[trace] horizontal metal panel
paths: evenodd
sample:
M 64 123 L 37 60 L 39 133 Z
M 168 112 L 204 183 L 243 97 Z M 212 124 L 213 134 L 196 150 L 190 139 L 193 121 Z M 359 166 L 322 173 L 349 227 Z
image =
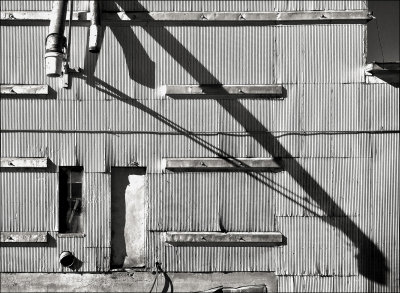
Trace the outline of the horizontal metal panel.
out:
M 57 231 L 58 227 L 58 193 L 57 189 L 58 183 L 58 174 L 40 171 L 32 172 L 8 172 L 4 171 L 0 173 L 1 179 L 2 208 L 1 217 L 2 231 L 22 232 L 51 231 Z

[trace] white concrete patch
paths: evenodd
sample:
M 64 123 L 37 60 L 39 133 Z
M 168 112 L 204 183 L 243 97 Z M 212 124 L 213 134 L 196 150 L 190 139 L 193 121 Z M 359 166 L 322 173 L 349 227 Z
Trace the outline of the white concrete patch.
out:
M 145 267 L 145 189 L 145 176 L 141 175 L 129 175 L 128 179 L 130 184 L 127 187 L 125 193 L 126 215 L 125 229 L 124 231 L 126 250 L 127 255 L 124 261 L 123 267 Z

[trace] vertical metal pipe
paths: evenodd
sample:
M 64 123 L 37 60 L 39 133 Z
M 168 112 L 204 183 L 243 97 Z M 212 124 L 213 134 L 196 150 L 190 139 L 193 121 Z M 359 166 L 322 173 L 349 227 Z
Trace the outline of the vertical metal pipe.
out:
M 50 21 L 49 32 L 46 38 L 46 51 L 45 56 L 46 68 L 46 72 L 47 76 L 52 77 L 57 77 L 61 75 L 61 70 L 63 59 L 63 50 L 65 46 L 66 40 L 64 34 L 68 0 L 57 0 L 53 2 L 53 7 L 51 16 Z
M 98 53 L 100 49 L 99 44 L 99 36 L 101 32 L 101 28 L 100 17 L 101 14 L 100 3 L 98 0 L 91 0 L 90 3 L 90 17 L 91 23 L 89 35 L 89 52 L 96 53 Z

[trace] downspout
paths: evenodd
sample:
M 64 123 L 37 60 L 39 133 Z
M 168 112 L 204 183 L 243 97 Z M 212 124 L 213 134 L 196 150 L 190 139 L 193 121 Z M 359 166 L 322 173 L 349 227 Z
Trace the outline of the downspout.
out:
M 64 49 L 66 45 L 66 39 L 64 35 L 65 25 L 65 21 L 66 17 L 68 0 L 54 0 L 53 3 L 53 7 L 51 16 L 50 21 L 49 32 L 46 38 L 46 48 L 45 58 L 46 70 L 46 75 L 50 77 L 59 77 L 61 73 L 62 66 L 64 54 Z
M 100 5 L 100 1 L 96 0 L 91 0 L 90 3 L 90 20 L 91 22 L 89 34 L 89 52 L 94 53 L 98 53 L 100 50 L 99 40 L 99 36 L 101 32 L 101 27 L 100 16 L 101 12 Z

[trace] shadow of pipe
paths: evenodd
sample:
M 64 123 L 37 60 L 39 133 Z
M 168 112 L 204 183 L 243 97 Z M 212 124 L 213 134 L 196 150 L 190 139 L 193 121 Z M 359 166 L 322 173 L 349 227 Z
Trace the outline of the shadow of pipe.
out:
M 118 42 L 122 48 L 130 78 L 140 84 L 150 88 L 155 88 L 155 63 L 150 58 L 133 31 L 131 27 L 124 26 L 122 27 L 112 27 L 111 25 L 110 29 Z M 87 44 L 84 63 L 84 67 L 88 77 L 87 81 L 89 85 L 92 83 L 91 76 L 95 76 L 95 69 L 100 53 L 88 53 L 88 45 L 89 33 L 88 33 L 86 45 Z M 99 40 L 99 47 L 101 48 L 104 38 L 106 28 L 102 25 Z
M 246 131 L 266 150 L 275 157 L 292 158 L 292 164 L 285 164 L 283 160 L 279 162 L 281 166 L 303 189 L 314 203 L 327 215 L 344 218 L 339 222 L 330 217 L 321 217 L 322 220 L 342 231 L 358 249 L 357 260 L 359 273 L 370 280 L 382 284 L 386 284 L 388 268 L 386 262 L 385 256 L 373 242 L 345 213 L 330 197 L 329 195 L 296 160 L 262 123 L 255 118 L 239 101 L 222 100 L 217 100 L 221 107 L 243 126 Z M 169 31 L 162 27 L 144 26 L 143 29 L 200 84 L 206 79 L 207 83 L 220 84 L 217 78 L 202 65 Z M 200 145 L 221 156 L 224 152 L 193 134 L 149 108 L 125 95 L 116 89 L 101 81 L 96 79 L 97 86 L 103 87 L 103 91 L 118 99 L 122 99 L 127 103 L 150 114 L 170 126 L 181 134 L 185 135 Z M 249 131 L 255 124 L 260 131 L 256 133 Z M 117 1 L 123 9 L 124 2 Z M 269 187 L 273 188 L 268 182 L 262 181 Z M 124 53 L 133 52 L 125 49 Z M 138 7 L 144 8 L 136 1 Z M 126 46 L 130 44 L 120 42 Z M 89 75 L 88 79 L 95 78 Z

